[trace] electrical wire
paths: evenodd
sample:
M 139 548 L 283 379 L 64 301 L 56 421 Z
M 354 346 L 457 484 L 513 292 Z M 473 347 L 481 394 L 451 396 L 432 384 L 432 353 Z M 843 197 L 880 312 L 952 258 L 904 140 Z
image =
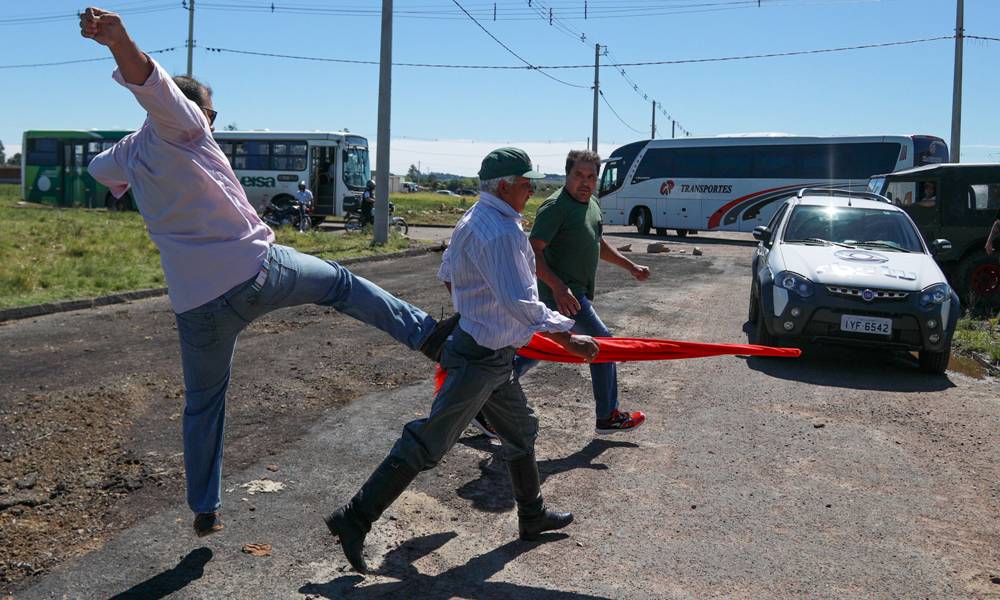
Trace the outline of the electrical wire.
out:
M 519 55 L 495 36 L 488 30 L 459 3 L 458 0 L 452 0 L 453 3 L 484 32 L 502 47 L 525 64 L 548 78 L 567 86 L 576 88 L 587 89 L 588 86 L 575 84 L 562 80 L 542 71 L 531 63 Z
M 113 60 L 114 56 L 106 56 L 104 57 L 53 62 L 27 64 L 5 65 L 0 65 L 0 69 L 14 69 L 21 68 L 44 67 L 73 64 Z M 147 51 L 146 54 L 157 54 L 175 51 L 176 47 Z
M 608 107 L 621 123 L 634 132 L 641 135 L 646 133 L 642 131 L 635 128 L 626 122 L 618 113 L 610 103 L 607 99 L 603 90 L 599 90 L 599 94 L 602 99 Z

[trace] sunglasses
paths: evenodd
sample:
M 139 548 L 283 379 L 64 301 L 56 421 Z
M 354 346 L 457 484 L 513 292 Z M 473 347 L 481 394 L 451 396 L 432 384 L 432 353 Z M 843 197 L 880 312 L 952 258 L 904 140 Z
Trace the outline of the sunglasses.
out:
M 212 109 L 204 107 L 200 107 L 206 115 L 208 119 L 210 126 L 214 125 L 218 112 Z

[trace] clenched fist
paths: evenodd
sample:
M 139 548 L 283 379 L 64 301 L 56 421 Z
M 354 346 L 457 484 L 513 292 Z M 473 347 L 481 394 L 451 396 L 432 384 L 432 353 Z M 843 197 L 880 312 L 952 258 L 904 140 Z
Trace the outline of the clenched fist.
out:
M 129 39 L 128 35 L 119 15 L 115 13 L 92 7 L 88 7 L 80 17 L 81 35 L 97 42 L 110 48 Z

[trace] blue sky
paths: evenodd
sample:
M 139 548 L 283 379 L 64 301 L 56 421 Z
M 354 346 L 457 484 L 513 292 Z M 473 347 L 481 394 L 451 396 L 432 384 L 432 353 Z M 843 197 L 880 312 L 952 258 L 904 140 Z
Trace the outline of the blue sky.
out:
M 564 29 L 587 35 L 585 44 L 528 12 L 526 0 L 497 0 L 500 21 L 491 21 L 493 1 L 460 0 L 490 32 L 534 65 L 593 64 L 594 42 L 606 44 L 619 62 L 691 59 L 828 48 L 951 35 L 955 26 L 955 0 L 763 0 L 761 8 L 738 0 L 587 0 L 588 20 L 575 19 L 585 0 L 545 0 Z M 767 59 L 626 68 L 629 77 L 695 136 L 764 131 L 811 135 L 926 133 L 950 139 L 954 41 L 944 40 L 904 46 Z M 378 66 L 292 60 L 207 52 L 205 47 L 360 60 L 379 60 L 379 0 L 276 0 L 278 8 L 336 8 L 353 14 L 254 12 L 247 8 L 270 6 L 270 1 L 197 0 L 194 73 L 213 87 L 220 123 L 275 130 L 352 130 L 376 140 Z M 531 71 L 461 70 L 396 67 L 393 72 L 392 171 L 402 171 L 419 160 L 423 169 L 472 174 L 486 148 L 509 143 L 526 145 L 545 171 L 558 171 L 566 149 L 583 146 L 591 131 L 593 69 L 550 71 L 554 76 L 585 88 L 568 87 Z M 10 151 L 19 149 L 23 129 L 64 128 L 133 128 L 144 117 L 129 95 L 111 81 L 111 61 L 41 68 L 0 69 L 0 138 Z M 395 0 L 394 57 L 397 62 L 497 65 L 521 64 L 446 0 Z M 8 2 L 0 23 L 4 65 L 103 57 L 107 50 L 79 36 L 74 13 L 85 5 L 63 0 Z M 966 41 L 962 161 L 1000 161 L 1000 80 L 995 76 L 1000 42 Z M 108 0 L 107 9 L 120 9 L 130 32 L 143 49 L 178 48 L 155 57 L 173 74 L 184 73 L 188 13 L 178 0 Z M 602 69 L 602 90 L 621 117 L 641 135 L 620 122 L 601 102 L 600 137 L 602 152 L 649 135 L 651 107 L 616 70 Z M 965 0 L 966 34 L 1000 38 L 1000 1 Z M 64 14 L 66 19 L 11 23 L 10 19 Z M 669 136 L 669 121 L 661 113 L 656 119 L 662 135 Z M 637 16 L 622 16 L 622 8 L 635 9 Z

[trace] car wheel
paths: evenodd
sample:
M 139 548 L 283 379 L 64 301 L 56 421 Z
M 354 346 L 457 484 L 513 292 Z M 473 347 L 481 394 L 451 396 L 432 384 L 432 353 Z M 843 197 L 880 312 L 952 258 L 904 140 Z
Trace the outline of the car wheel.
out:
M 758 315 L 754 331 L 754 343 L 758 345 L 769 346 L 777 346 L 777 338 L 768 331 L 766 324 L 767 319 L 764 312 L 762 303 L 758 303 Z
M 918 355 L 919 367 L 921 371 L 933 374 L 944 374 L 948 366 L 950 359 L 950 341 L 943 351 L 937 351 L 921 350 Z
M 962 262 L 959 270 L 960 276 L 959 284 L 963 296 L 970 306 L 978 303 L 982 303 L 993 307 L 1000 306 L 1000 260 L 981 252 L 967 258 Z
M 640 235 L 648 235 L 651 229 L 651 216 L 649 210 L 645 207 L 638 207 L 635 219 L 635 223 L 637 230 Z
M 754 292 L 754 285 L 751 285 L 749 300 L 748 321 L 752 324 L 757 324 L 759 319 L 759 301 Z

